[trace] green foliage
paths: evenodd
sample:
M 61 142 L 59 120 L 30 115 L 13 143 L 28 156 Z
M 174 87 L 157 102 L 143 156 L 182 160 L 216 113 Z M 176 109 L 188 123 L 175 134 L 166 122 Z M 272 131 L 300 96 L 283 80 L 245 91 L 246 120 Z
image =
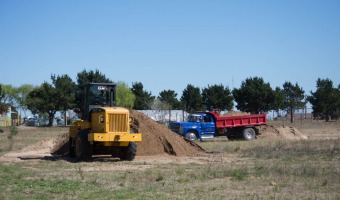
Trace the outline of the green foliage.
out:
M 192 113 L 196 111 L 200 111 L 205 110 L 204 107 L 202 96 L 200 92 L 200 88 L 194 86 L 190 84 L 188 84 L 186 88 L 183 91 L 183 93 L 181 99 L 180 99 L 183 103 L 186 111 L 190 113 Z
M 285 82 L 283 85 L 283 88 L 282 93 L 284 98 L 283 103 L 283 109 L 285 109 L 290 113 L 291 117 L 291 123 L 293 123 L 293 116 L 295 109 L 303 108 L 304 107 L 306 103 L 304 100 L 305 96 L 304 93 L 306 92 L 296 83 L 294 86 L 293 84 L 289 82 Z
M 222 85 L 213 85 L 203 89 L 202 94 L 203 101 L 205 106 L 206 106 L 206 109 L 210 111 L 215 110 L 221 111 L 222 110 L 231 110 L 233 107 L 233 101 L 234 99 L 229 88 L 225 87 L 221 84 Z
M 310 91 L 311 95 L 307 97 L 307 99 L 312 105 L 314 117 L 320 118 L 329 121 L 331 118 L 336 119 L 339 117 L 340 113 L 340 87 L 336 88 L 333 87 L 333 82 L 329 79 L 321 79 L 319 78 L 316 85 L 317 89 L 315 92 Z
M 136 110 L 147 110 L 151 109 L 151 107 L 155 99 L 155 96 L 152 96 L 151 92 L 149 92 L 143 89 L 143 84 L 140 82 L 136 82 L 132 84 L 132 89 L 131 89 L 136 98 L 133 109 L 134 108 Z
M 85 69 L 83 71 L 77 74 L 77 83 L 78 87 L 79 87 L 88 83 L 113 83 L 113 81 L 108 78 L 97 69 L 95 71 L 91 70 L 87 72 Z
M 248 112 L 258 114 L 256 113 L 265 112 L 274 109 L 275 105 L 275 93 L 271 87 L 269 83 L 265 83 L 263 79 L 258 77 L 248 78 L 242 82 L 241 87 L 232 91 L 234 98 L 237 103 L 236 107 L 240 110 L 244 112 Z
M 44 82 L 41 86 L 33 89 L 28 95 L 26 100 L 27 108 L 31 110 L 33 114 L 40 114 L 47 113 L 49 117 L 49 126 L 52 126 L 55 113 L 60 110 L 62 109 L 61 101 L 59 100 L 60 96 L 57 89 L 50 84 L 46 82 Z
M 26 117 L 26 114 L 27 108 L 26 103 L 27 95 L 33 90 L 34 86 L 29 84 L 24 84 L 20 86 L 17 91 L 18 92 L 16 98 L 17 104 L 18 102 L 18 107 L 22 109 L 25 114 Z
M 169 109 L 181 109 L 180 103 L 177 98 L 177 93 L 175 91 L 171 90 L 164 90 L 159 93 L 158 100 L 159 100 L 163 103 L 169 105 Z
M 118 81 L 116 88 L 116 92 L 117 106 L 125 107 L 128 108 L 132 108 L 136 99 L 135 95 L 133 93 L 126 83 L 125 83 L 121 81 L 119 83 Z
M 2 86 L 0 83 L 0 113 L 7 112 L 8 108 L 8 104 L 4 103 L 3 100 L 5 96 L 4 92 L 2 90 Z

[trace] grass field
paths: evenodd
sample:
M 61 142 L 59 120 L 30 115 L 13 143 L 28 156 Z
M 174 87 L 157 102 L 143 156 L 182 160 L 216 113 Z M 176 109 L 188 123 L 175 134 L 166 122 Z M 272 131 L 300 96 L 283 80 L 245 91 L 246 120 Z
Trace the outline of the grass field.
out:
M 173 156 L 164 156 L 171 162 L 156 162 L 152 159 L 144 158 L 129 162 L 124 162 L 108 159 L 96 160 L 92 162 L 73 163 L 65 159 L 30 159 L 17 162 L 0 162 L 0 199 L 158 199 L 314 199 L 340 199 L 340 138 L 322 139 L 318 136 L 308 140 L 258 140 L 250 142 L 240 141 L 217 140 L 197 143 L 212 153 L 203 154 L 194 157 L 188 162 L 175 162 L 187 158 L 177 158 Z M 9 152 L 15 151 L 43 140 L 47 140 L 67 131 L 65 128 L 38 128 L 16 131 L 6 128 L 4 133 L 0 133 L 0 157 Z M 334 126 L 331 134 L 340 135 L 339 123 L 331 124 L 319 122 L 311 129 L 311 125 L 296 124 L 302 133 L 304 128 L 311 135 L 319 135 L 330 126 Z M 316 131 L 318 127 L 321 131 Z

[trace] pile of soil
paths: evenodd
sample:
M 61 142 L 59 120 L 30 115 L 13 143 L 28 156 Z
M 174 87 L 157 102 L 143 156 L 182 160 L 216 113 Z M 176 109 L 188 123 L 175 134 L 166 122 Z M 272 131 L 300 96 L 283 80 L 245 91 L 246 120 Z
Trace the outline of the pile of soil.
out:
M 146 156 L 159 155 L 166 154 L 176 156 L 192 156 L 199 153 L 203 152 L 204 150 L 194 142 L 191 142 L 182 137 L 160 124 L 156 122 L 147 116 L 139 112 L 134 110 L 130 110 L 130 114 L 134 117 L 134 124 L 133 128 L 134 132 L 142 134 L 142 141 L 137 144 L 137 156 Z M 53 142 L 53 147 L 51 151 L 52 155 L 66 155 L 68 152 L 68 133 L 64 133 L 55 138 Z
M 283 126 L 285 125 L 278 126 L 268 125 L 266 126 L 262 126 L 260 131 L 261 135 L 258 136 L 258 139 L 277 139 L 296 140 L 304 140 L 308 139 L 308 136 L 300 132 L 300 131 L 293 127 Z
M 195 143 L 191 142 L 187 140 L 160 124 L 156 122 L 147 116 L 137 111 L 130 110 L 130 114 L 133 116 L 138 130 L 134 130 L 142 134 L 142 140 L 137 146 L 137 155 L 143 156 L 152 155 L 158 155 L 166 153 L 166 154 L 180 156 L 187 156 L 194 155 L 203 151 L 203 149 Z
M 229 111 L 225 113 L 221 115 L 223 116 L 237 116 L 250 115 L 250 113 L 246 112 L 242 112 L 230 110 L 231 111 Z

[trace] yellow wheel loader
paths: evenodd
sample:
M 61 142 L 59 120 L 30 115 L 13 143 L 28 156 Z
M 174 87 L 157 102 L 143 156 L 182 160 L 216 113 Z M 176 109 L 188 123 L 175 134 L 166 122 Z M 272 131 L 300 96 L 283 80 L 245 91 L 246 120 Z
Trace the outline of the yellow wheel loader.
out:
M 122 160 L 128 160 L 130 161 L 134 159 L 137 151 L 137 143 L 142 140 L 142 135 L 139 133 L 132 133 L 130 126 L 133 122 L 133 118 L 129 116 L 129 110 L 124 108 L 116 107 L 115 92 L 116 94 L 116 85 L 111 83 L 91 83 L 81 86 L 82 90 L 80 93 L 82 97 L 81 99 L 80 108 L 76 109 L 81 116 L 81 120 L 76 121 L 69 129 L 69 156 L 76 158 L 76 161 L 90 161 L 93 155 L 111 155 L 119 158 Z

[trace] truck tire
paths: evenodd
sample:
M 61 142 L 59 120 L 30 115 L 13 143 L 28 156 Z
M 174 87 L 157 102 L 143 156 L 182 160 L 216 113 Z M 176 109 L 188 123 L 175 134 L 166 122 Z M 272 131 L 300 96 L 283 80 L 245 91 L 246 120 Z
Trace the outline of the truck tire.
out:
M 69 141 L 69 157 L 74 158 L 75 158 L 75 154 L 74 145 L 72 145 L 73 141 L 73 140 L 70 136 Z
M 82 161 L 90 161 L 92 157 L 93 151 L 92 145 L 89 143 L 88 138 L 88 131 L 84 130 L 82 130 L 78 132 L 75 140 L 74 151 L 74 152 L 76 159 L 77 162 Z
M 245 128 L 243 131 L 243 138 L 248 141 L 255 140 L 256 136 L 255 130 L 252 128 Z
M 197 140 L 197 136 L 195 132 L 191 131 L 188 131 L 186 135 L 186 138 L 191 141 L 196 141 Z
M 128 146 L 127 147 L 123 147 L 120 157 L 121 160 L 131 161 L 134 160 L 135 157 L 137 152 L 137 144 L 134 142 L 130 142 Z

